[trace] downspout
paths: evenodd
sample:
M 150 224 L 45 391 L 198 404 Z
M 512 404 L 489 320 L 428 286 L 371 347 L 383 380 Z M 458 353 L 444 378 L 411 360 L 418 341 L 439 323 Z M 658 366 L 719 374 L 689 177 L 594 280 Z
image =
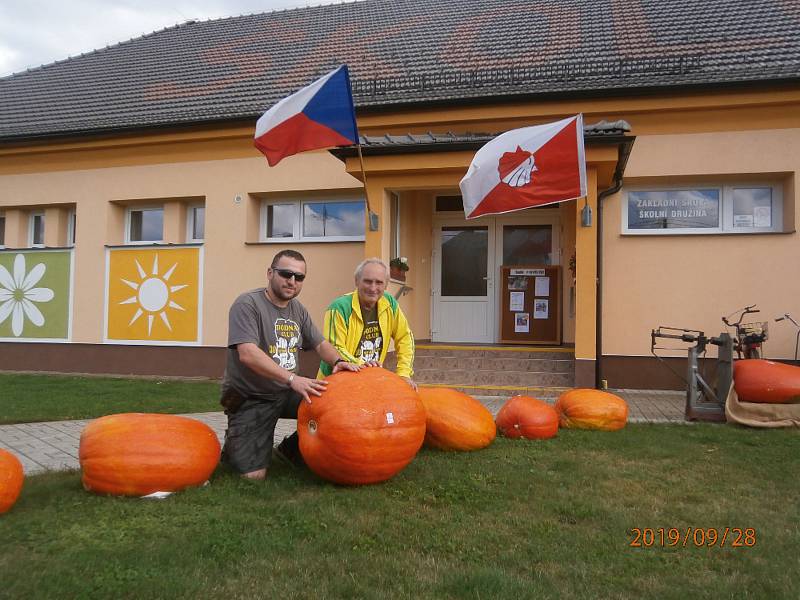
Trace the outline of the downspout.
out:
M 613 178 L 612 186 L 604 190 L 598 194 L 597 207 L 596 275 L 597 279 L 596 292 L 596 344 L 595 389 L 601 389 L 602 377 L 602 289 L 603 279 L 602 275 L 603 253 L 603 205 L 602 200 L 607 197 L 618 192 L 622 187 L 625 168 L 631 152 L 636 137 L 631 136 L 625 138 L 618 148 L 618 159 Z

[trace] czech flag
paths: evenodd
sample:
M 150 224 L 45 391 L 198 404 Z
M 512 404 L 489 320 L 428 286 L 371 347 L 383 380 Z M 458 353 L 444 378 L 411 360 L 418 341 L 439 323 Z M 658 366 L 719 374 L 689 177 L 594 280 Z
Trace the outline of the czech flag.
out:
M 466 219 L 487 215 L 506 213 L 531 207 L 555 203 L 586 196 L 586 174 L 582 114 L 556 122 L 508 131 L 480 148 L 474 157 L 466 174 L 460 183 Z
M 336 146 L 348 146 L 358 143 L 358 133 L 347 66 L 343 65 L 313 83 L 277 103 L 257 120 L 254 145 L 265 155 L 270 166 L 276 166 L 283 158 L 305 151 Z

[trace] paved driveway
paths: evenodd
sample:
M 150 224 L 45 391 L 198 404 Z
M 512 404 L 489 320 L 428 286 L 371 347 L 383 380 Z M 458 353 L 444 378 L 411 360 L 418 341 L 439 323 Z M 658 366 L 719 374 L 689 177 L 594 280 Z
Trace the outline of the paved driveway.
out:
M 27 475 L 49 470 L 79 469 L 78 448 L 80 435 L 89 420 L 77 420 L 9 425 L 0 425 L 0 447 L 11 451 L 19 458 Z M 672 423 L 684 423 L 683 414 L 685 402 L 684 392 L 662 391 L 617 390 L 613 391 L 627 400 L 630 409 L 629 422 Z M 184 415 L 203 421 L 214 430 L 222 443 L 226 426 L 226 416 L 221 412 Z M 296 429 L 295 420 L 282 420 L 278 424 L 275 437 L 276 443 Z M 478 397 L 494 415 L 506 399 L 494 397 Z

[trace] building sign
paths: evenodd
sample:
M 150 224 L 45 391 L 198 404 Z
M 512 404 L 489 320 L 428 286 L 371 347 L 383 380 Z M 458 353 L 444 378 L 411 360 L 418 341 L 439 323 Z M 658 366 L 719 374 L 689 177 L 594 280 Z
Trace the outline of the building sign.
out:
M 0 252 L 0 339 L 15 341 L 34 340 L 67 341 L 70 336 L 72 251 L 33 250 Z
M 170 343 L 196 343 L 200 341 L 199 310 L 201 286 L 201 250 L 195 247 L 147 249 L 132 247 L 109 249 L 107 261 L 106 341 L 118 341 L 159 344 Z
M 720 227 L 720 189 L 698 189 L 694 190 L 632 191 L 628 193 L 628 230 L 680 229 L 707 229 Z

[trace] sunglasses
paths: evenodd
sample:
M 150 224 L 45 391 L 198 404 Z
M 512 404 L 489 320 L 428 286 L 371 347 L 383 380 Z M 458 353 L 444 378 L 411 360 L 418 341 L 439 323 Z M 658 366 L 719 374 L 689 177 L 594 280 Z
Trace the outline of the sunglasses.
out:
M 294 277 L 297 282 L 303 282 L 306 276 L 305 274 L 295 272 L 291 270 L 283 269 L 274 269 L 276 273 L 277 273 L 283 278 L 287 280 Z

